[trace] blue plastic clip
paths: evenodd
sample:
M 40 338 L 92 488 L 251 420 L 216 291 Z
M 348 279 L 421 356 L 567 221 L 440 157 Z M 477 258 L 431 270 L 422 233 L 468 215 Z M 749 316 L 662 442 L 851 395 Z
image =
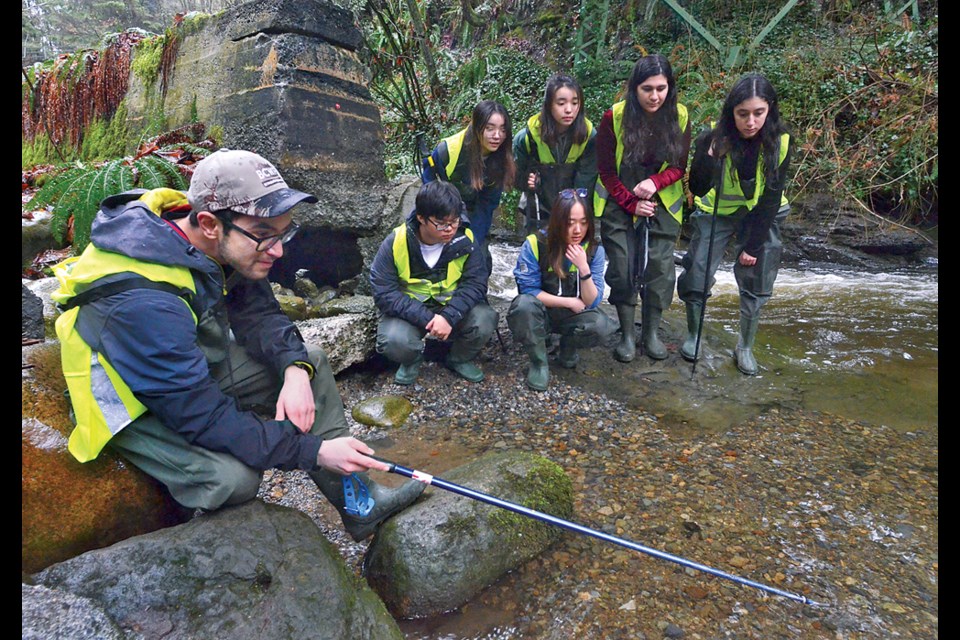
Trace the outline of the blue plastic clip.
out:
M 354 516 L 363 517 L 367 516 L 372 510 L 375 504 L 374 499 L 370 497 L 368 489 L 360 477 L 355 473 L 348 476 L 344 476 L 342 480 L 345 506 L 344 504 L 344 510 L 349 514 Z

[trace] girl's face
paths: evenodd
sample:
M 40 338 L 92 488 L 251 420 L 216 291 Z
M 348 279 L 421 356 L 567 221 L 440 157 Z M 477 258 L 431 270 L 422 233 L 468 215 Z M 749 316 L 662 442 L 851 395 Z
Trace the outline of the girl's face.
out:
M 752 97 L 740 103 L 733 109 L 733 113 L 736 127 L 743 139 L 750 139 L 757 135 L 763 127 L 769 111 L 769 105 L 765 99 L 758 97 Z
M 663 105 L 669 91 L 669 84 L 667 78 L 662 74 L 658 74 L 647 78 L 638 85 L 636 91 L 638 100 L 642 109 L 647 113 L 653 114 Z
M 551 114 L 561 132 L 566 130 L 575 120 L 580 110 L 581 105 L 577 94 L 572 88 L 566 87 L 561 87 L 556 91 L 551 104 Z
M 504 117 L 498 113 L 493 113 L 484 126 L 480 139 L 483 156 L 496 152 L 506 138 L 506 129 Z
M 584 207 L 578 202 L 573 205 L 570 212 L 567 230 L 567 244 L 580 244 L 585 239 L 588 227 L 588 223 Z

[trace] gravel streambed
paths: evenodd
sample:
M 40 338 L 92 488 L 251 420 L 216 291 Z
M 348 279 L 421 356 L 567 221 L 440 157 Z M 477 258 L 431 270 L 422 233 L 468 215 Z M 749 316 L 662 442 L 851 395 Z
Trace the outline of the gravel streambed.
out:
M 549 551 L 486 590 L 462 610 L 437 619 L 401 623 L 409 638 L 842 638 L 938 638 L 938 434 L 934 431 L 902 434 L 852 420 L 773 407 L 720 433 L 672 432 L 662 427 L 657 416 L 575 386 L 579 375 L 596 381 L 621 364 L 591 353 L 574 372 L 553 371 L 550 390 L 537 393 L 522 385 L 527 360 L 503 329 L 506 352 L 493 340 L 480 359 L 488 379 L 478 385 L 461 381 L 435 361 L 425 363 L 418 383 L 408 388 L 392 384 L 393 369 L 376 365 L 342 375 L 338 381 L 347 409 L 371 396 L 395 394 L 407 397 L 416 408 L 405 426 L 386 432 L 351 423 L 355 433 L 387 458 L 438 475 L 490 449 L 511 448 L 537 452 L 560 464 L 574 480 L 576 522 L 828 604 L 815 609 L 570 532 Z M 261 490 L 264 499 L 302 509 L 317 522 L 359 573 L 365 545 L 353 543 L 341 530 L 338 516 L 302 472 L 268 472 Z M 400 483 L 400 477 L 377 474 L 377 481 Z

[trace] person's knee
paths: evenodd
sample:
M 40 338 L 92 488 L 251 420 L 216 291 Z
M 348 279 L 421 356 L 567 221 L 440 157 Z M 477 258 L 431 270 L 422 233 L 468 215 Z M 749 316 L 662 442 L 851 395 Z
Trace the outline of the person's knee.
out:
M 262 479 L 262 473 L 225 454 L 219 454 L 206 459 L 201 466 L 196 466 L 193 470 L 187 469 L 183 483 L 168 486 L 172 495 L 179 502 L 189 507 L 214 510 L 224 506 L 241 504 L 254 499 L 257 495 Z
M 416 360 L 423 351 L 424 345 L 421 337 L 410 324 L 397 319 L 390 319 L 390 321 L 382 321 L 378 328 L 376 343 L 376 351 L 391 361 L 403 364 L 409 364 Z
M 496 329 L 498 318 L 498 313 L 485 303 L 481 303 L 472 308 L 464 320 L 460 333 L 464 338 L 480 340 L 485 342 L 493 333 Z

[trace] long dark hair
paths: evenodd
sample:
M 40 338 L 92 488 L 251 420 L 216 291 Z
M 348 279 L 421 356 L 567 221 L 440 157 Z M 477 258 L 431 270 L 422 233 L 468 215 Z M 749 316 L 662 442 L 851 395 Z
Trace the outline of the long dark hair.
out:
M 728 94 L 723 105 L 719 121 L 714 131 L 714 146 L 719 155 L 733 154 L 735 162 L 742 146 L 742 137 L 736 126 L 734 111 L 739 104 L 752 98 L 759 98 L 767 102 L 768 112 L 764 125 L 756 135 L 760 142 L 765 163 L 764 174 L 767 182 L 777 182 L 779 175 L 779 143 L 781 135 L 787 132 L 787 128 L 780 116 L 777 94 L 771 83 L 762 74 L 752 73 L 740 78 Z
M 583 207 L 587 223 L 585 238 L 589 243 L 587 250 L 588 257 L 592 258 L 596 250 L 595 235 L 595 220 L 588 199 L 580 196 L 573 190 L 565 190 L 562 195 L 555 200 L 550 216 L 547 231 L 547 262 L 561 280 L 567 276 L 564 264 L 569 223 L 572 210 L 577 203 Z M 571 196 L 567 197 L 568 191 Z
M 467 154 L 467 165 L 470 185 L 476 192 L 484 188 L 485 178 L 502 191 L 511 190 L 517 173 L 512 151 L 512 123 L 506 108 L 501 104 L 492 100 L 483 100 L 477 104 L 473 111 L 471 121 L 466 133 L 463 152 Z M 485 126 L 494 114 L 503 116 L 505 128 L 505 138 L 498 149 L 487 157 L 485 163 L 482 154 L 481 139 Z
M 549 146 L 555 145 L 560 135 L 559 127 L 552 115 L 552 105 L 558 90 L 562 88 L 571 89 L 576 95 L 579 105 L 578 114 L 568 130 L 572 136 L 572 144 L 581 144 L 587 140 L 588 133 L 585 118 L 585 111 L 583 91 L 576 79 L 571 76 L 563 74 L 555 74 L 548 79 L 545 87 L 544 96 L 540 117 L 540 137 Z
M 639 165 L 644 159 L 653 154 L 659 164 L 664 161 L 671 165 L 675 166 L 681 163 L 683 133 L 680 129 L 678 119 L 676 82 L 671 66 L 667 58 L 661 54 L 652 54 L 639 59 L 635 65 L 626 86 L 626 103 L 623 122 L 624 159 L 630 164 Z M 658 75 L 663 75 L 668 81 L 668 93 L 662 106 L 654 114 L 649 114 L 644 111 L 637 96 L 637 89 L 646 79 Z

